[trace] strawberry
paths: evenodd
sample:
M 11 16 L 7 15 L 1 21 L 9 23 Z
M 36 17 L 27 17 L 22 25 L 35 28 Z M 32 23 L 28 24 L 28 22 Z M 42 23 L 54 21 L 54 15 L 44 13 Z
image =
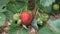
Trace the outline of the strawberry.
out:
M 31 15 L 29 12 L 24 12 L 21 14 L 21 18 L 22 24 L 23 24 L 27 26 L 30 25 L 34 17 L 32 13 Z

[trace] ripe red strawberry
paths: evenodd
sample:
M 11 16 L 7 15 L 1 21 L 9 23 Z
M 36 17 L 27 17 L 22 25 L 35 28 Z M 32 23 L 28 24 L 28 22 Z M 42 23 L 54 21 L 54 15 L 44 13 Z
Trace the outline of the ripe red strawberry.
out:
M 21 18 L 22 24 L 23 24 L 27 26 L 30 25 L 34 17 L 32 13 L 31 15 L 29 12 L 24 12 L 21 14 Z

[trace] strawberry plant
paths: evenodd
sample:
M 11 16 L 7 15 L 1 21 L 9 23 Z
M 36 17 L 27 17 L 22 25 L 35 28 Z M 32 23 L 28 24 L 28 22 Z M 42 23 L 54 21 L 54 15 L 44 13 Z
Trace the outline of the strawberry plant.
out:
M 0 0 L 0 34 L 60 34 L 60 0 Z

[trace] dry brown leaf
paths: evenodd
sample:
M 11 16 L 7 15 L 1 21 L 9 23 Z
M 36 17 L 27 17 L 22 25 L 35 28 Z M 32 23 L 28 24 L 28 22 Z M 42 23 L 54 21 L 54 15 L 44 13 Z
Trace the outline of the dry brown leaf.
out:
M 30 25 L 28 29 L 29 29 L 29 34 L 38 34 L 38 31 L 32 27 Z

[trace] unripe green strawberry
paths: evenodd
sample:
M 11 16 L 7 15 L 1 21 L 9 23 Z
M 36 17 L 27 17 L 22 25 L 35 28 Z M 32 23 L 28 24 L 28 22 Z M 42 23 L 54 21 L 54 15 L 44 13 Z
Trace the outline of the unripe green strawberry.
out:
M 18 20 L 20 15 L 21 14 L 17 13 L 13 15 L 13 19 L 16 20 Z
M 43 17 L 43 21 L 47 21 L 49 17 L 47 13 L 46 15 L 44 12 Z
M 43 21 L 39 18 L 38 17 L 37 21 L 39 25 L 42 25 L 43 23 Z
M 54 10 L 59 10 L 59 5 L 58 4 L 54 4 L 53 7 Z
M 40 19 L 43 21 L 47 21 L 49 17 L 48 14 L 44 13 L 40 16 Z
M 30 25 L 34 17 L 32 13 L 31 15 L 29 12 L 24 12 L 21 14 L 21 18 L 22 24 L 23 24 L 27 26 Z
M 18 19 L 17 24 L 21 25 L 21 19 Z

